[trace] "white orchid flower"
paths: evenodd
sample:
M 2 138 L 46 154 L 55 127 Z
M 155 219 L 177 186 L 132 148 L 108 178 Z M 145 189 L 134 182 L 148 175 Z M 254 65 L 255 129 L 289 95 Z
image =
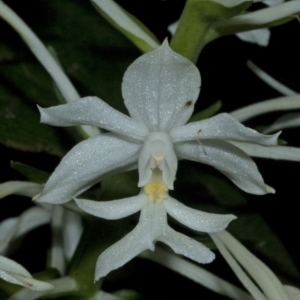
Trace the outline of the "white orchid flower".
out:
M 23 286 L 30 289 L 40 291 L 49 290 L 53 288 L 52 284 L 34 279 L 28 271 L 22 266 L 16 262 L 3 256 L 0 256 L 0 278 L 8 282 L 19 285 Z
M 146 249 L 154 250 L 154 245 L 156 241 L 160 241 L 166 244 L 174 250 L 174 252 L 185 256 L 199 263 L 210 263 L 216 256 L 202 244 L 184 235 L 173 230 L 167 223 L 167 214 L 186 226 L 194 230 L 205 232 L 217 232 L 226 228 L 230 221 L 236 218 L 234 215 L 221 215 L 202 212 L 185 206 L 168 195 L 168 188 L 162 179 L 162 172 L 156 167 L 153 171 L 152 179 L 147 183 L 138 196 L 119 200 L 98 202 L 90 200 L 75 199 L 79 207 L 85 211 L 95 216 L 107 219 L 119 219 L 130 215 L 141 210 L 139 222 L 135 229 L 119 241 L 104 251 L 99 257 L 96 265 L 95 280 L 105 276 L 111 271 L 120 267 L 139 254 Z
M 51 204 L 37 203 L 40 205 L 29 208 L 17 217 L 10 218 L 6 219 L 0 223 L 0 254 L 6 254 L 7 250 L 16 239 L 24 235 L 30 231 L 40 226 L 50 223 L 52 230 L 52 242 L 50 258 L 50 267 L 55 268 L 60 271 L 61 275 L 65 273 L 65 269 L 66 261 L 69 261 L 74 254 L 82 232 L 82 228 L 81 219 L 79 215 L 64 209 L 63 207 L 50 205 Z M 29 197 L 31 198 L 42 191 L 44 185 L 36 183 L 21 181 L 10 181 L 0 184 L 0 199 L 13 194 Z
M 97 97 L 86 97 L 70 103 L 46 109 L 40 108 L 42 122 L 56 126 L 70 126 L 82 124 L 96 125 L 112 132 L 91 138 L 78 144 L 65 156 L 48 181 L 38 200 L 56 204 L 67 202 L 98 182 L 106 175 L 130 169 L 135 168 L 138 161 L 139 177 L 139 187 L 145 186 L 151 177 L 153 168 L 158 167 L 162 172 L 163 182 L 172 190 L 177 168 L 177 159 L 187 159 L 211 165 L 219 170 L 246 192 L 257 194 L 263 194 L 274 191 L 265 184 L 254 162 L 243 151 L 232 145 L 230 141 L 238 141 L 242 143 L 252 143 L 264 146 L 276 146 L 278 134 L 272 135 L 263 135 L 251 129 L 245 127 L 228 114 L 223 113 L 209 119 L 184 125 L 191 116 L 199 93 L 201 81 L 199 71 L 190 61 L 171 50 L 166 41 L 161 47 L 138 58 L 127 70 L 123 78 L 122 91 L 126 106 L 129 111 L 131 118 L 117 111 Z

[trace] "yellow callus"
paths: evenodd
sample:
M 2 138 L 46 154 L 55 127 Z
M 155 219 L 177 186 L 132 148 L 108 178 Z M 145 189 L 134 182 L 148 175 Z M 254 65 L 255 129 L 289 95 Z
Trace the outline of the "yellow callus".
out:
M 152 181 L 145 185 L 144 190 L 144 191 L 149 198 L 149 200 L 153 202 L 158 203 L 162 202 L 163 200 L 168 198 L 168 188 L 163 182 L 157 181 Z

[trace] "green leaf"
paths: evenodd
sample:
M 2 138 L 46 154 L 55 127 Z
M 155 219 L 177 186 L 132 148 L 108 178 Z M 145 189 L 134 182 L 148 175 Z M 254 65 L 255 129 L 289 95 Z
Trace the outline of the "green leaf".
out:
M 49 173 L 38 169 L 28 165 L 18 162 L 11 161 L 11 163 L 10 164 L 12 169 L 16 170 L 27 178 L 28 180 L 33 182 L 42 184 L 46 182 L 50 176 L 50 174 Z
M 140 54 L 139 50 L 121 33 L 109 24 L 94 8 L 89 2 L 75 1 L 62 2 L 58 0 L 54 0 L 47 3 L 47 11 L 51 11 L 56 17 L 57 22 L 53 23 L 49 14 L 45 12 L 43 20 L 47 23 L 46 27 L 42 29 L 38 26 L 37 30 L 41 30 L 40 36 L 44 36 L 45 43 L 53 47 L 62 66 L 77 88 L 82 96 L 97 96 L 108 103 L 113 107 L 123 112 L 127 113 L 121 94 L 121 85 L 123 75 L 127 68 Z M 79 32 L 77 27 L 78 24 L 82 24 Z
M 195 114 L 190 118 L 189 123 L 192 122 L 200 121 L 211 117 L 215 115 L 221 108 L 222 107 L 222 103 L 221 100 L 218 100 L 210 106 L 203 110 Z
M 101 0 L 91 0 L 98 12 L 113 26 L 122 33 L 140 49 L 141 51 L 146 52 L 151 51 L 159 47 L 160 43 L 152 32 L 141 22 L 137 18 L 130 14 L 113 1 Z
M 117 174 L 103 180 L 101 184 L 102 184 L 102 191 L 101 198 L 107 200 L 113 200 L 122 198 L 131 197 L 139 194 L 140 190 L 137 185 L 138 179 L 138 174 L 137 170 L 133 170 L 128 172 Z
M 6 82 L 6 87 L 18 94 L 23 99 L 29 100 L 35 104 L 39 104 L 43 106 L 49 106 L 58 105 L 59 103 L 54 91 L 54 86 L 52 81 L 49 77 L 45 70 L 40 65 L 33 63 L 29 61 L 22 61 L 14 60 L 9 63 L 2 64 L 0 70 L 0 75 L 1 81 Z
M 139 51 L 118 31 L 109 24 L 98 14 L 90 3 L 78 0 L 74 1 L 62 2 L 58 0 L 54 0 L 39 6 L 39 14 L 32 17 L 26 15 L 29 25 L 45 44 L 53 47 L 62 66 L 83 96 L 91 95 L 100 97 L 116 109 L 127 113 L 121 94 L 121 85 L 123 74 L 130 63 L 139 55 Z M 19 36 L 6 24 L 2 22 L 3 31 L 7 34 L 1 37 L 0 54 L 0 116 L 2 120 L 0 127 L 0 142 L 6 145 L 20 150 L 37 152 L 44 151 L 54 155 L 62 156 L 75 142 L 71 139 L 79 140 L 73 129 L 62 129 L 40 124 L 39 115 L 35 103 L 45 107 L 59 104 L 60 100 L 55 91 L 54 85 L 51 78 L 30 52 Z M 28 11 L 31 12 L 32 4 L 28 3 Z M 79 24 L 84 25 L 79 32 L 78 28 Z M 22 12 L 16 12 L 23 16 Z
M 62 144 L 57 132 L 58 129 L 45 125 L 39 123 L 39 114 L 36 107 L 27 103 L 15 95 L 13 95 L 0 83 L 0 116 L 1 120 L 0 127 L 0 142 L 7 146 L 24 151 L 39 152 L 44 151 L 57 156 L 63 156 L 66 151 L 65 145 Z

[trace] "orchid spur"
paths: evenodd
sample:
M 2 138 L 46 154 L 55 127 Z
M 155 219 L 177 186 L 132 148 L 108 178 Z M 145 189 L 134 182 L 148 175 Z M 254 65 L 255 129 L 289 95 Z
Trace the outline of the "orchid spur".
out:
M 56 126 L 70 126 L 82 124 L 94 125 L 112 132 L 91 138 L 78 144 L 65 156 L 48 181 L 37 201 L 56 204 L 65 203 L 80 194 L 99 181 L 105 176 L 126 170 L 136 168 L 138 161 L 139 179 L 139 187 L 145 186 L 151 178 L 153 168 L 158 167 L 162 172 L 162 178 L 168 189 L 173 189 L 173 184 L 177 168 L 177 159 L 187 159 L 204 163 L 213 166 L 223 173 L 244 191 L 255 194 L 263 194 L 275 191 L 266 185 L 251 158 L 238 148 L 232 145 L 229 141 L 238 141 L 242 143 L 252 143 L 264 146 L 276 146 L 278 134 L 270 135 L 263 135 L 251 129 L 245 127 L 228 114 L 223 113 L 209 119 L 184 125 L 190 117 L 194 109 L 194 105 L 198 97 L 201 81 L 199 71 L 190 61 L 171 50 L 166 40 L 161 47 L 138 58 L 127 70 L 123 78 L 122 91 L 126 106 L 130 113 L 131 118 L 117 111 L 97 97 L 85 97 L 67 104 L 46 109 L 40 108 L 42 122 Z

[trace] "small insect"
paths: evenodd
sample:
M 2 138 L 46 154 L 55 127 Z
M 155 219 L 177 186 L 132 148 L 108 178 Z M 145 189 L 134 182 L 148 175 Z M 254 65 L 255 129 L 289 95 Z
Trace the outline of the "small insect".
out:
M 191 100 L 190 100 L 185 103 L 185 107 L 189 107 L 193 105 L 193 101 Z
M 202 131 L 202 129 L 200 129 L 197 131 L 198 139 L 197 140 L 200 146 L 202 146 L 203 150 L 203 151 L 205 154 L 206 156 L 207 154 L 207 152 L 206 152 L 203 144 L 201 143 L 200 138 L 200 134 Z
M 293 15 L 290 17 L 293 17 L 297 19 L 300 24 L 300 19 L 299 15 Z

